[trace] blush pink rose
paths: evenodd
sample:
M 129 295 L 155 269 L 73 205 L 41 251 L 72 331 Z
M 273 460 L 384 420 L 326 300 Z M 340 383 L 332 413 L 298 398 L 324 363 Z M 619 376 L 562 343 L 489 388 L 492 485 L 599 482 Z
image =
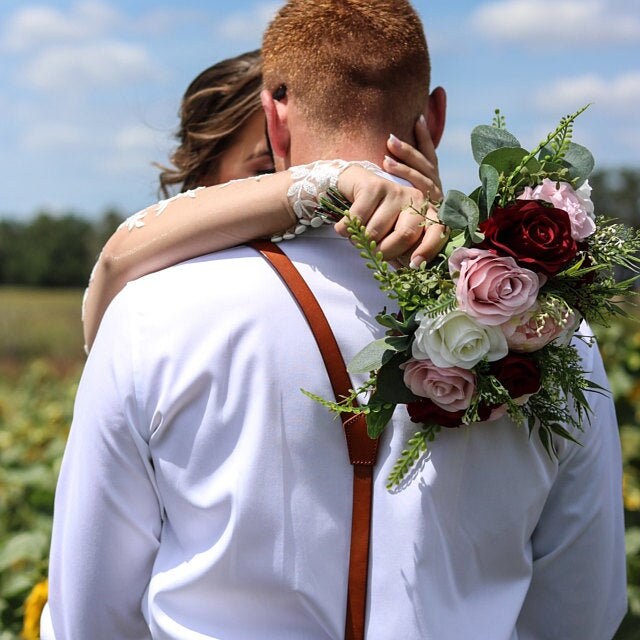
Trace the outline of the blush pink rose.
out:
M 547 313 L 541 313 L 539 305 L 537 305 L 522 315 L 511 319 L 501 326 L 510 350 L 521 353 L 529 353 L 539 350 L 551 342 L 557 340 L 563 343 L 568 343 L 579 321 L 574 311 L 565 311 L 562 320 L 558 320 L 554 315 Z
M 590 198 L 591 188 L 587 181 L 576 191 L 566 182 L 556 182 L 545 178 L 542 183 L 534 188 L 526 187 L 518 199 L 525 200 L 539 200 L 551 203 L 554 208 L 564 210 L 569 216 L 571 224 L 571 235 L 576 241 L 581 241 L 593 234 L 596 228 L 595 224 L 594 207 Z
M 449 260 L 449 269 L 456 286 L 456 296 L 459 308 L 483 324 L 490 326 L 499 326 L 514 316 L 523 314 L 534 305 L 540 288 L 546 281 L 546 276 L 535 272 L 521 266 L 510 256 L 497 256 L 488 250 L 461 247 L 455 250 Z
M 400 366 L 404 371 L 404 381 L 406 386 L 416 395 L 430 400 L 439 407 L 449 412 L 463 411 L 468 408 L 476 388 L 475 381 L 475 375 L 470 371 L 458 367 L 438 368 L 429 359 L 417 360 L 412 359 Z

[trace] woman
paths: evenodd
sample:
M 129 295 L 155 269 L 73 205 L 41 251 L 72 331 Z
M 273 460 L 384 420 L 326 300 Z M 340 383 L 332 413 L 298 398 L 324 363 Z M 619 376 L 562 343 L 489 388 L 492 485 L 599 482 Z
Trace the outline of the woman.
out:
M 260 180 L 261 176 L 273 171 L 260 100 L 261 80 L 259 51 L 254 51 L 219 63 L 202 72 L 189 86 L 182 101 L 179 145 L 172 155 L 173 169 L 164 168 L 160 176 L 161 190 L 167 199 L 132 216 L 113 235 L 106 244 L 93 271 L 83 305 L 83 321 L 86 346 L 90 348 L 102 317 L 109 303 L 128 281 L 192 257 L 234 246 L 261 237 L 280 234 L 298 223 L 285 196 L 291 188 L 292 180 L 288 171 Z M 434 257 L 441 245 L 442 227 L 435 225 L 423 233 L 416 216 L 406 210 L 399 218 L 397 213 L 408 205 L 406 187 L 400 187 L 398 193 L 389 193 L 391 188 L 371 172 L 352 165 L 343 175 L 345 195 L 354 197 L 353 190 L 368 184 L 371 194 L 385 193 L 377 203 L 362 197 L 351 212 L 362 217 L 373 237 L 381 238 L 380 247 L 387 258 L 395 258 L 413 249 L 410 257 L 414 264 Z M 415 130 L 419 151 L 391 135 L 388 142 L 389 155 L 385 158 L 383 169 L 412 183 L 418 190 L 409 202 L 437 201 L 441 196 L 435 152 L 425 121 L 421 118 Z M 169 186 L 180 185 L 180 193 L 169 198 Z M 226 184 L 230 181 L 255 176 L 257 181 Z M 338 233 L 346 234 L 344 224 L 336 225 Z M 200 190 L 195 187 L 221 185 L 212 189 Z M 181 214 L 164 216 L 165 210 Z
M 260 51 L 256 50 L 220 62 L 204 70 L 189 85 L 182 100 L 180 111 L 180 126 L 176 134 L 179 144 L 170 157 L 174 168 L 162 168 L 159 178 L 161 191 L 165 198 L 171 196 L 170 187 L 179 186 L 179 191 L 186 191 L 201 186 L 208 186 L 242 178 L 273 172 L 274 168 L 264 132 L 264 121 L 260 99 L 262 84 Z M 245 145 L 236 145 L 241 137 L 245 144 L 256 143 L 256 147 L 248 157 L 242 157 L 238 150 Z

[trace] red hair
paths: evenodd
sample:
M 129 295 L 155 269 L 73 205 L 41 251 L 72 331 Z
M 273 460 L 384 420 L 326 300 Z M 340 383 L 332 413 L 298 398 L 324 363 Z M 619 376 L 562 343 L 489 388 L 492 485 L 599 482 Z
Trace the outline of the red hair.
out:
M 263 74 L 265 87 L 272 92 L 283 84 L 305 117 L 322 131 L 352 131 L 354 125 L 374 127 L 385 133 L 393 131 L 410 139 L 415 121 L 425 106 L 429 91 L 430 67 L 427 45 L 421 21 L 407 0 L 289 0 L 276 16 L 266 31 L 263 41 Z

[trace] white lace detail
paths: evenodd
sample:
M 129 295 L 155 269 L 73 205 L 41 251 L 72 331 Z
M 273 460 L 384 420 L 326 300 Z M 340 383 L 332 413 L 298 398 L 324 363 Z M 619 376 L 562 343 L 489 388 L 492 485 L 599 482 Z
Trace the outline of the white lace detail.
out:
M 263 174 L 259 174 L 255 176 L 250 176 L 246 178 L 242 178 L 234 179 L 224 183 L 218 185 L 219 188 L 223 188 L 227 187 L 232 184 L 235 184 L 241 182 L 252 181 L 259 182 L 266 176 L 273 175 L 273 173 L 265 173 Z
M 195 198 L 197 192 L 205 188 L 206 187 L 198 187 L 177 194 L 169 198 L 161 200 L 156 204 L 146 208 L 128 217 L 118 228 L 119 229 L 127 227 L 129 231 L 145 226 L 144 219 L 155 206 L 155 215 L 160 216 L 171 203 L 178 199 L 188 197 Z
M 184 192 L 181 192 L 169 198 L 159 201 L 156 205 L 156 210 L 155 215 L 158 216 L 162 214 L 168 206 L 171 203 L 178 199 L 188 197 L 195 198 L 197 192 L 205 188 L 206 187 L 201 186 L 194 189 L 191 189 Z
M 146 216 L 149 210 L 145 209 L 130 216 L 126 219 L 119 225 L 118 230 L 122 228 L 127 227 L 129 231 L 133 230 L 135 228 L 140 228 L 144 226 L 143 220 Z
M 289 170 L 294 181 L 288 190 L 287 195 L 291 207 L 300 223 L 282 234 L 272 236 L 270 241 L 275 242 L 293 239 L 310 228 L 316 228 L 332 222 L 317 214 L 317 208 L 321 197 L 325 195 L 329 188 L 335 188 L 341 173 L 351 165 L 358 165 L 369 170 L 379 172 L 380 168 L 371 162 L 363 161 L 321 160 L 310 164 L 291 167 Z

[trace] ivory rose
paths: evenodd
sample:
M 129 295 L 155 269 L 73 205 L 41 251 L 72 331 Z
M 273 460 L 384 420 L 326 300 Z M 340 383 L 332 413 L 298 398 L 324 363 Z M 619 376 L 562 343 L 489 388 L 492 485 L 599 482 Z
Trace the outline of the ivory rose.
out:
M 546 276 L 519 266 L 513 257 L 499 257 L 487 250 L 461 247 L 455 250 L 449 260 L 449 269 L 453 280 L 456 284 L 456 296 L 459 308 L 485 325 L 496 326 L 505 322 L 514 316 L 524 313 L 534 305 L 540 288 L 546 281 Z
M 400 366 L 404 372 L 404 382 L 414 395 L 430 399 L 441 408 L 450 412 L 464 410 L 468 408 L 475 390 L 475 376 L 472 372 L 458 367 L 438 368 L 429 359 L 419 360 L 412 359 Z
M 551 203 L 555 208 L 563 210 L 568 213 L 571 224 L 571 235 L 576 241 L 581 241 L 593 234 L 596 228 L 595 223 L 594 206 L 590 198 L 591 188 L 587 180 L 576 192 L 569 183 L 555 181 L 545 178 L 542 183 L 534 188 L 526 187 L 518 199 L 525 200 L 540 200 Z
M 431 318 L 422 311 L 415 315 L 419 325 L 414 334 L 414 341 L 412 345 L 412 356 L 419 360 L 430 359 L 436 367 L 460 367 L 464 369 L 471 369 L 485 357 L 490 361 L 498 360 L 506 355 L 508 351 L 506 339 L 500 328 L 483 325 L 461 310 L 455 310 L 445 314 Z

